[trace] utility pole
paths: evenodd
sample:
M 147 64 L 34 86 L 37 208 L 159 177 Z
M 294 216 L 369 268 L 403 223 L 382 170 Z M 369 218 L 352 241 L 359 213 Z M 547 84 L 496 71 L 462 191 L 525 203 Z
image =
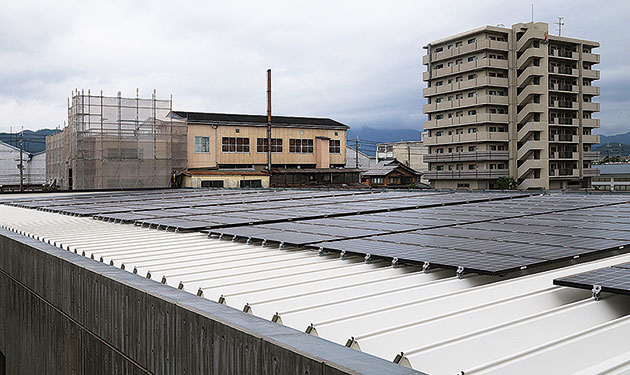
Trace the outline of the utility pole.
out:
M 359 150 L 358 152 L 359 142 L 358 136 L 357 134 L 355 141 L 355 166 L 358 170 L 359 166 Z
M 20 135 L 20 162 L 19 166 L 20 174 L 20 191 L 24 191 L 23 178 L 23 126 Z
M 271 172 L 272 166 L 272 161 L 271 144 L 272 140 L 271 135 L 271 124 L 272 120 L 271 115 L 271 69 L 268 69 L 267 72 L 267 170 Z

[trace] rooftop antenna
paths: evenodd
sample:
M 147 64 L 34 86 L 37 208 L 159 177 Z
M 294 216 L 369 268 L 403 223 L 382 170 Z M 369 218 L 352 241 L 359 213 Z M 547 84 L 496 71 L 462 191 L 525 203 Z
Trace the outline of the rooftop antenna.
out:
M 271 171 L 272 166 L 272 162 L 271 158 L 272 156 L 271 145 L 272 141 L 271 137 L 272 129 L 271 131 L 272 126 L 271 107 L 271 69 L 268 69 L 267 72 L 267 170 Z
M 554 24 L 558 25 L 558 35 L 561 36 L 562 30 L 562 26 L 564 26 L 563 17 L 558 17 L 558 22 L 554 22 Z
M 531 7 L 531 22 L 534 23 L 534 5 L 532 2 Z

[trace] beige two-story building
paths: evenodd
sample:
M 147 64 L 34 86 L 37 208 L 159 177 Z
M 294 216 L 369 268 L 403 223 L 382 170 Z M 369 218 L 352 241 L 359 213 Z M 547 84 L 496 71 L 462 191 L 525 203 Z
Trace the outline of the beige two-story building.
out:
M 257 115 L 228 114 L 174 111 L 171 116 L 174 121 L 186 123 L 188 132 L 188 168 L 182 186 L 195 187 L 209 186 L 218 187 L 269 187 L 270 173 L 274 170 L 332 170 L 345 167 L 346 162 L 346 132 L 349 127 L 336 121 L 326 118 L 272 116 L 271 127 L 271 162 L 272 171 L 268 170 L 268 157 L 267 116 Z M 243 180 L 255 181 L 242 183 Z M 218 171 L 209 173 L 209 169 Z
M 422 94 L 428 101 L 423 110 L 428 117 L 423 126 L 428 135 L 423 139 L 430 153 L 424 157 L 430 169 L 424 176 L 430 180 L 433 187 L 483 189 L 494 188 L 498 177 L 512 177 L 517 180 L 521 189 L 587 188 L 598 171 L 590 166 L 599 156 L 591 147 L 599 142 L 598 136 L 591 132 L 601 124 L 592 116 L 600 111 L 600 104 L 593 101 L 601 92 L 594 82 L 600 78 L 600 72 L 592 68 L 601 60 L 593 50 L 599 46 L 598 42 L 548 34 L 548 23 L 517 23 L 510 28 L 486 26 L 435 41 L 427 45 L 423 63 L 427 67 L 422 79 L 428 83 Z

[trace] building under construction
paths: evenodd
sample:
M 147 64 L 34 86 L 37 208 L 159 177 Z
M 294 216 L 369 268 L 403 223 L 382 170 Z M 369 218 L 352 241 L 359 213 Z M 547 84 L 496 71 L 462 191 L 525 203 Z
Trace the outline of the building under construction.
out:
M 48 183 L 52 183 L 63 189 L 111 189 L 161 187 L 170 187 L 174 175 L 187 169 L 187 125 L 180 122 L 173 122 L 169 115 L 172 109 L 172 100 L 157 100 L 154 92 L 151 99 L 140 99 L 137 93 L 136 98 L 123 98 L 120 93 L 115 97 L 110 97 L 75 91 L 68 105 L 68 125 L 63 131 L 47 138 L 46 147 L 46 178 Z

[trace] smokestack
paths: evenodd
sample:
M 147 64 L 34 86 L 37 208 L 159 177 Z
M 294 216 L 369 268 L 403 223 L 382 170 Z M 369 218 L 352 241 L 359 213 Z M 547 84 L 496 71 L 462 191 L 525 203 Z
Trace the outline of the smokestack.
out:
M 272 163 L 271 156 L 271 120 L 271 69 L 268 69 L 267 72 L 267 170 L 271 170 Z

